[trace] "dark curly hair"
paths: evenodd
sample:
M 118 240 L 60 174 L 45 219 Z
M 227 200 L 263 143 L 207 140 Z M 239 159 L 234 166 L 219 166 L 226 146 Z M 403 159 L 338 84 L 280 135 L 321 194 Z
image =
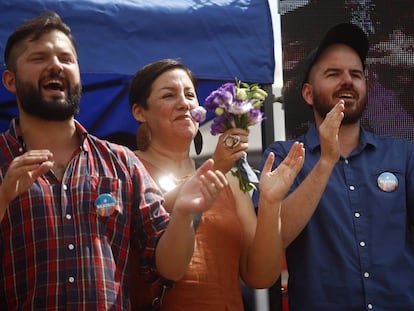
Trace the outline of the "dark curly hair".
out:
M 71 29 L 62 20 L 58 14 L 52 11 L 48 11 L 38 17 L 28 20 L 17 28 L 8 38 L 4 53 L 4 61 L 7 68 L 12 71 L 16 71 L 16 61 L 22 50 L 25 41 L 36 41 L 44 34 L 56 30 L 60 31 L 66 35 L 70 40 L 76 52 L 77 49 L 75 41 L 71 33 Z
M 180 62 L 174 59 L 164 59 L 151 63 L 145 66 L 136 72 L 132 79 L 130 84 L 129 99 L 129 104 L 131 109 L 134 104 L 137 104 L 141 106 L 145 109 L 148 109 L 147 100 L 150 95 L 153 82 L 162 74 L 170 70 L 178 68 L 186 71 L 191 80 L 196 88 L 197 84 L 196 78 L 192 72 Z

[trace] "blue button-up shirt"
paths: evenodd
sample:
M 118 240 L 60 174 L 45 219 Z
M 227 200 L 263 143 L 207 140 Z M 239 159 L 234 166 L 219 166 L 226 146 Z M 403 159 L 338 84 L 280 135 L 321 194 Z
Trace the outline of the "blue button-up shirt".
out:
M 346 158 L 341 158 L 335 166 L 323 195 L 312 217 L 304 229 L 286 250 L 289 277 L 288 290 L 290 311 L 333 311 L 372 310 L 403 311 L 414 310 L 414 148 L 411 142 L 392 138 L 380 137 L 362 130 L 359 146 Z M 298 139 L 303 142 L 306 151 L 304 167 L 296 179 L 291 191 L 297 187 L 310 172 L 320 157 L 320 143 L 317 129 L 313 125 L 307 133 Z M 287 154 L 294 141 L 272 143 L 266 150 L 263 159 L 272 151 L 276 154 L 276 166 L 280 163 Z

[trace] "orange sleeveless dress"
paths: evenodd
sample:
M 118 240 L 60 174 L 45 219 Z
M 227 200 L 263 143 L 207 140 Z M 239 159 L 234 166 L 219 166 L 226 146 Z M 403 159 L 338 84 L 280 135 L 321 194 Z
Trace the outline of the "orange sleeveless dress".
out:
M 165 293 L 161 310 L 168 311 L 244 311 L 240 285 L 239 270 L 239 261 L 241 254 L 241 243 L 242 233 L 236 210 L 233 194 L 228 185 L 220 194 L 212 208 L 203 213 L 196 234 L 196 243 L 194 253 L 188 269 L 182 279 L 174 283 L 173 288 L 169 288 Z M 160 174 L 159 169 L 146 161 L 141 160 L 155 181 Z

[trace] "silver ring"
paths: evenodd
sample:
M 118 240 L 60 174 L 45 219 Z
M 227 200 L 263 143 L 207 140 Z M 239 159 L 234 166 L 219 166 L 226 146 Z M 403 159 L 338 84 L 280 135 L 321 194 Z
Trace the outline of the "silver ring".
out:
M 231 150 L 237 147 L 240 143 L 240 136 L 236 135 L 226 135 L 223 140 L 223 146 L 226 148 Z

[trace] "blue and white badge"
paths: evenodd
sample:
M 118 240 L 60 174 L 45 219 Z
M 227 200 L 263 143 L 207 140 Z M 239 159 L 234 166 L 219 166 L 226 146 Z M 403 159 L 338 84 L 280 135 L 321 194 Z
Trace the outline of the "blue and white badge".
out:
M 380 189 L 385 192 L 391 192 L 398 188 L 398 181 L 397 176 L 392 173 L 388 172 L 384 172 L 380 174 L 377 179 L 377 184 Z
M 104 193 L 99 195 L 95 202 L 96 211 L 99 216 L 103 216 L 106 217 L 112 215 L 112 214 L 116 209 L 116 204 L 115 200 L 111 194 L 107 193 Z

